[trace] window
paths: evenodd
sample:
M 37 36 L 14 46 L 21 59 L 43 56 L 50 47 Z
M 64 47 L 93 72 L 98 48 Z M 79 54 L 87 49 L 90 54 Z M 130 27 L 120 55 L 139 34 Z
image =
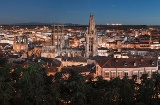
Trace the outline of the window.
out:
M 109 66 L 107 63 L 106 66 Z
M 154 65 L 155 64 L 154 61 L 151 61 L 151 65 Z
M 137 64 L 140 66 L 143 64 L 141 63 Z
M 137 71 L 133 72 L 133 75 L 137 75 L 138 77 L 138 71 L 136 72 Z
M 136 75 L 138 79 L 138 71 L 133 71 L 133 75 Z
M 152 73 L 156 72 L 156 70 L 152 70 Z
M 128 76 L 128 72 L 124 72 L 124 76 Z
M 141 77 L 143 73 L 143 71 L 140 71 L 139 73 L 139 77 Z
M 89 38 L 89 51 L 93 51 L 93 38 Z
M 124 66 L 128 66 L 127 62 L 125 60 L 124 65 Z
M 116 72 L 111 72 L 111 77 L 114 78 L 116 77 Z
M 105 78 L 109 78 L 109 71 L 105 71 Z
M 118 66 L 123 66 L 123 64 L 121 63 L 119 63 Z
M 122 72 L 118 72 L 118 77 L 121 78 L 123 77 L 123 73 Z
M 144 72 L 140 72 L 140 75 L 144 74 L 142 73 Z
M 115 66 L 115 63 L 112 63 L 111 66 Z

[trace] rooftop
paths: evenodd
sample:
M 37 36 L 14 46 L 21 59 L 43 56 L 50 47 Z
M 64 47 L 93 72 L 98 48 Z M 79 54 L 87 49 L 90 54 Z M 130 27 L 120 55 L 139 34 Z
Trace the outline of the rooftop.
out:
M 138 57 L 140 58 L 109 58 L 98 60 L 96 60 L 97 63 L 100 67 L 105 68 L 116 68 L 114 67 L 119 68 L 132 68 L 147 67 L 156 67 L 158 65 L 157 62 L 158 59 L 156 58 L 144 58 Z

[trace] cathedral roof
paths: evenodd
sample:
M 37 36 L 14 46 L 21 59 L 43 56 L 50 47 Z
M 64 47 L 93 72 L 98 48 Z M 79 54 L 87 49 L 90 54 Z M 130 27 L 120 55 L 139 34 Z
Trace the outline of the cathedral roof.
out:
M 62 60 L 64 61 L 68 60 L 67 61 L 80 62 L 87 62 L 87 59 L 81 56 L 78 56 L 74 57 L 62 57 Z
M 50 58 L 44 58 L 40 57 L 42 58 L 38 58 L 42 60 L 40 61 L 47 63 L 48 65 L 57 66 L 55 67 L 60 67 L 62 63 L 62 62 L 56 59 Z
M 77 62 L 87 62 L 87 59 L 81 56 L 75 56 L 77 57 L 74 57 L 70 60 Z

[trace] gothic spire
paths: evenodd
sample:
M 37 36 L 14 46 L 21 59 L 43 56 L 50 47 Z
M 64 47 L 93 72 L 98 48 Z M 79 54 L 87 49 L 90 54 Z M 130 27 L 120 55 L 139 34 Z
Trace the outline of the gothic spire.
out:
M 89 23 L 88 34 L 91 34 L 89 33 L 93 34 L 95 29 L 95 26 L 94 17 L 92 13 L 90 13 L 90 18 Z

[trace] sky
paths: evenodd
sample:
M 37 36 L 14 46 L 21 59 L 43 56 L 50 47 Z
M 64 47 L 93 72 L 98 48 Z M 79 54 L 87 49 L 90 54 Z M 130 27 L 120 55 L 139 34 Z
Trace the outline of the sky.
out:
M 89 14 L 92 13 L 94 14 L 95 22 L 97 24 L 113 24 L 136 25 L 160 25 L 160 0 L 0 0 L 0 24 L 4 24 L 25 23 L 31 22 L 50 23 L 68 23 L 81 24 L 85 24 L 85 25 L 89 23 Z

